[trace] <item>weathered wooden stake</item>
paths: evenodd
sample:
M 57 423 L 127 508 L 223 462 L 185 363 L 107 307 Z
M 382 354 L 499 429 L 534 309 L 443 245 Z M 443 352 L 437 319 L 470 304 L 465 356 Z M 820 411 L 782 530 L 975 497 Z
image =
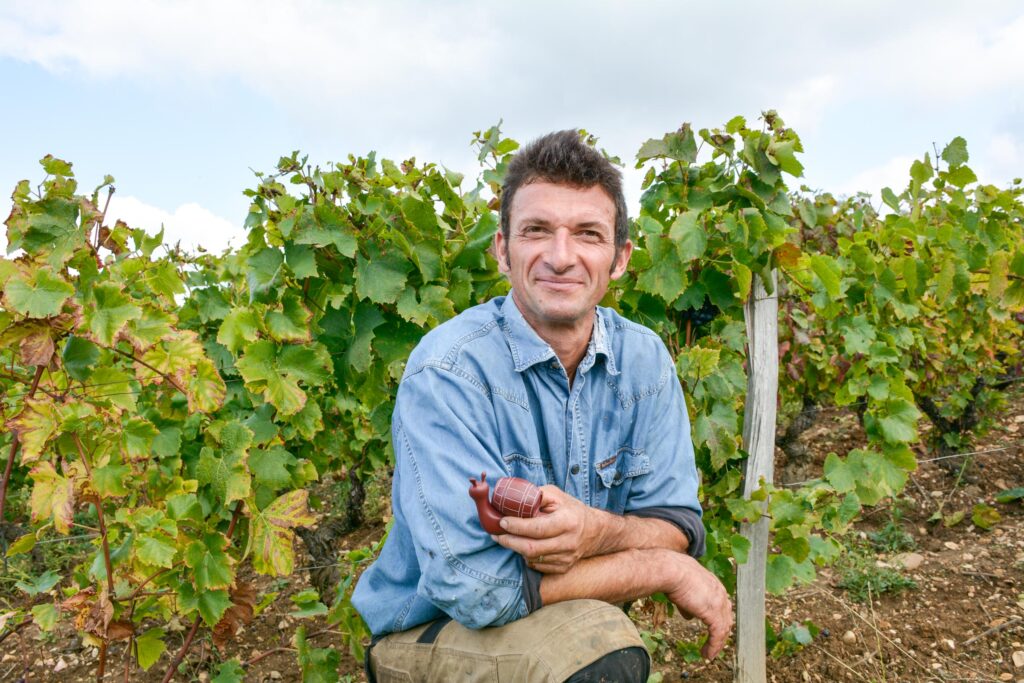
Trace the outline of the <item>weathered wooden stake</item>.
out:
M 772 483 L 773 476 L 778 384 L 778 327 L 777 276 L 774 270 L 771 275 L 773 295 L 769 296 L 760 277 L 755 276 L 751 295 L 744 309 L 748 340 L 748 389 L 745 406 L 743 437 L 743 448 L 749 455 L 745 472 L 744 497 L 749 498 L 750 494 L 759 488 L 761 479 Z M 767 518 L 763 517 L 755 522 L 741 524 L 741 534 L 751 542 L 747 563 L 738 566 L 737 587 L 737 628 L 735 682 L 740 683 L 766 683 L 765 581 L 769 526 Z

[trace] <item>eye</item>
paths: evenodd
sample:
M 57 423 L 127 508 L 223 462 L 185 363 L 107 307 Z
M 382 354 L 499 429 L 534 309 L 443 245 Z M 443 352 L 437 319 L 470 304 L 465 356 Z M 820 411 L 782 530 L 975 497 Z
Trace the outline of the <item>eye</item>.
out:
M 578 235 L 583 239 L 587 241 L 602 241 L 604 237 L 602 233 L 596 230 L 585 229 L 580 231 L 579 231 Z

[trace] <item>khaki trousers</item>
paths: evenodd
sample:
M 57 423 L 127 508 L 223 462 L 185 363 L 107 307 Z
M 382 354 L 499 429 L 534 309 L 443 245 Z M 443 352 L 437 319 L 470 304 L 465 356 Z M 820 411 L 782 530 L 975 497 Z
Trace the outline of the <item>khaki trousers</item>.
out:
M 643 642 L 629 617 L 618 607 L 596 600 L 574 600 L 543 607 L 526 617 L 501 627 L 470 630 L 453 621 L 443 625 L 433 622 L 402 632 L 388 635 L 374 645 L 370 654 L 370 664 L 378 683 L 548 683 L 561 683 L 576 672 L 608 654 L 627 647 L 643 647 Z

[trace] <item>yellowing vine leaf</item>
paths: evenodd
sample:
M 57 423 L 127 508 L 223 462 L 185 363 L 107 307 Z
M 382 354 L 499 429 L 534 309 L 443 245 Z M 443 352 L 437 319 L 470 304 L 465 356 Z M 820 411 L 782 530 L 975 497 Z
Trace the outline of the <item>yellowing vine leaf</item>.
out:
M 259 573 L 277 576 L 290 574 L 294 566 L 293 531 L 295 527 L 312 524 L 316 519 L 307 509 L 308 494 L 307 490 L 295 490 L 284 494 L 259 511 L 253 510 L 251 521 L 251 541 L 253 552 L 253 567 Z
M 22 411 L 7 423 L 7 427 L 17 433 L 22 449 L 21 463 L 26 464 L 39 460 L 48 440 L 56 433 L 61 419 L 55 412 L 53 404 L 47 400 L 33 399 L 26 400 Z
M 210 413 L 218 409 L 223 402 L 226 394 L 226 385 L 211 361 L 204 358 L 197 360 L 193 374 L 189 377 L 187 385 L 187 395 L 190 411 Z
M 69 532 L 74 510 L 74 488 L 73 481 L 59 474 L 49 462 L 40 462 L 28 473 L 34 484 L 30 500 L 31 520 L 35 523 L 52 519 L 56 530 L 63 535 Z

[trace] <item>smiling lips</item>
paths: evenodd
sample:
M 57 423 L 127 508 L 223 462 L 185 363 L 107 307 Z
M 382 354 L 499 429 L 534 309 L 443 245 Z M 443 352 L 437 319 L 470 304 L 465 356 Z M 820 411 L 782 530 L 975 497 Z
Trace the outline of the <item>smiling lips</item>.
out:
M 545 287 L 559 291 L 567 291 L 575 287 L 582 286 L 582 282 L 575 280 L 570 280 L 546 278 L 538 278 L 536 282 Z

